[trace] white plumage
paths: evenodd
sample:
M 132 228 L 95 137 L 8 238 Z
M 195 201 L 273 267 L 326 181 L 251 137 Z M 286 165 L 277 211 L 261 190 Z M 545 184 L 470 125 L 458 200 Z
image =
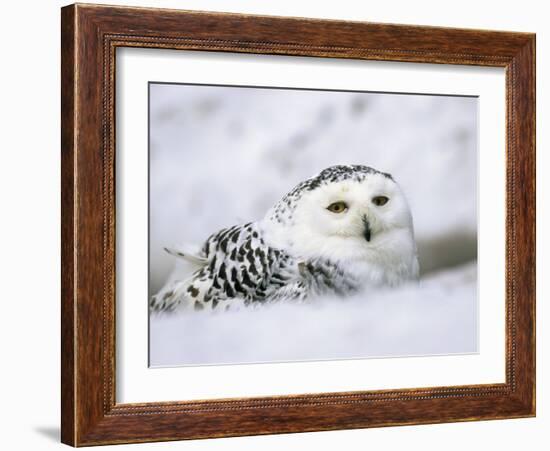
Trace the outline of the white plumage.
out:
M 390 175 L 362 165 L 332 166 L 298 185 L 273 206 L 261 220 L 224 229 L 210 236 L 197 252 L 166 249 L 174 255 L 185 259 L 195 267 L 191 274 L 178 280 L 173 278 L 150 300 L 151 311 L 171 311 L 187 308 L 198 310 L 224 310 L 235 305 L 260 305 L 267 302 L 312 300 L 326 294 L 349 295 L 367 287 L 392 286 L 418 278 L 418 265 L 411 212 L 400 188 Z

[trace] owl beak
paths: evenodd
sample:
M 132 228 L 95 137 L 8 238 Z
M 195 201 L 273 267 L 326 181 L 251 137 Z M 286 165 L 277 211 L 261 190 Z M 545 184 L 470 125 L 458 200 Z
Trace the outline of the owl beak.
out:
M 366 216 L 363 216 L 362 219 L 364 227 L 363 234 L 364 238 L 369 242 L 370 242 L 371 236 L 371 231 L 369 222 Z

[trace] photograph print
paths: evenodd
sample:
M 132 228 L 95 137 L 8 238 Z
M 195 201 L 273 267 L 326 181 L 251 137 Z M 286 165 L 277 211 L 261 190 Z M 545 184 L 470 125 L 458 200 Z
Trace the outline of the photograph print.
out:
M 464 96 L 301 89 L 282 87 L 229 86 L 151 82 L 149 86 L 149 367 L 162 367 L 441 355 L 478 353 L 477 243 L 478 97 Z

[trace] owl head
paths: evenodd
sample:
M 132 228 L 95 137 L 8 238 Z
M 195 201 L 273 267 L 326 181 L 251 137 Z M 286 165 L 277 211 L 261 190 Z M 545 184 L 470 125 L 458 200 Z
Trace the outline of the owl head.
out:
M 406 199 L 402 191 L 391 175 L 363 165 L 329 167 L 313 177 L 301 183 L 286 195 L 271 209 L 266 218 L 273 224 L 277 237 L 298 254 L 306 258 L 322 257 L 335 261 L 347 261 L 351 260 L 370 261 L 390 260 L 399 262 L 406 260 L 416 259 L 416 247 L 414 241 L 412 216 Z

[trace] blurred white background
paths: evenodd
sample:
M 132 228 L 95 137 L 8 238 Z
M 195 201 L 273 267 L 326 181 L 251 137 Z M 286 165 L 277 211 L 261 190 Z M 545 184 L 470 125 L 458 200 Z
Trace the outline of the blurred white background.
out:
M 174 264 L 174 258 L 163 252 L 163 247 L 185 242 L 200 243 L 220 228 L 261 218 L 271 206 L 301 181 L 334 164 L 364 164 L 392 174 L 408 198 L 413 215 L 422 273 L 475 260 L 477 252 L 477 98 L 438 96 L 201 86 L 153 83 L 150 89 L 150 295 L 160 288 Z
M 245 312 L 213 318 L 152 318 L 150 359 L 153 365 L 171 365 L 181 363 L 225 363 L 376 356 L 415 355 L 476 352 L 477 348 L 476 262 L 477 252 L 477 139 L 478 101 L 474 97 L 232 87 L 152 83 L 150 95 L 150 295 L 158 292 L 177 262 L 162 247 L 186 243 L 199 244 L 221 228 L 262 218 L 267 210 L 299 182 L 334 164 L 364 164 L 391 174 L 402 187 L 410 203 L 414 221 L 422 277 L 429 279 L 429 284 L 409 286 L 395 292 L 357 296 L 353 305 L 328 303 L 321 308 L 272 308 L 267 312 Z

